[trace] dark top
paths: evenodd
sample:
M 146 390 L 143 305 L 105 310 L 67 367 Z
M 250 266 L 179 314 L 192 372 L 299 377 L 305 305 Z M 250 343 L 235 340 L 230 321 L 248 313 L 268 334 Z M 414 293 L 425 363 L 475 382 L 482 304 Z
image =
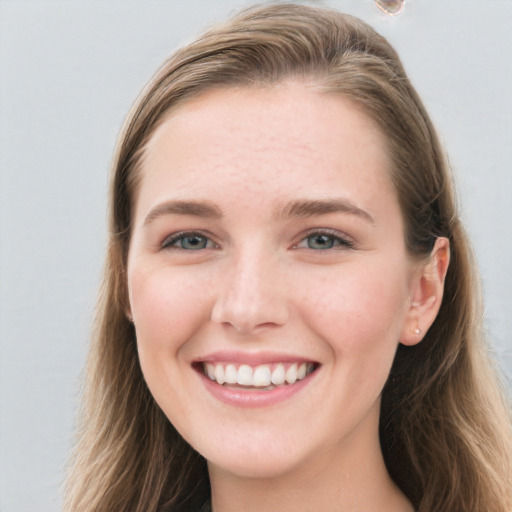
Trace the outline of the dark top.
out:
M 205 496 L 206 495 L 200 492 L 196 493 L 184 502 L 177 504 L 170 502 L 167 503 L 158 508 L 158 512 L 211 512 L 211 505 L 209 493 Z
M 180 506 L 168 507 L 161 507 L 158 512 L 211 512 L 211 505 L 209 500 L 201 504 L 202 503 L 196 503 L 191 501 L 184 504 Z

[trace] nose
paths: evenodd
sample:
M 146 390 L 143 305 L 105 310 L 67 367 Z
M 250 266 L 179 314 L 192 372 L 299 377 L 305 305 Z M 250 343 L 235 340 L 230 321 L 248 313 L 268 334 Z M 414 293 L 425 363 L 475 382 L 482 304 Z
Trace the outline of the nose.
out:
M 284 292 L 278 264 L 274 255 L 270 254 L 267 257 L 253 253 L 244 255 L 239 255 L 234 262 L 230 262 L 222 276 L 223 280 L 216 298 L 211 317 L 213 322 L 234 328 L 239 334 L 250 334 L 265 328 L 270 328 L 284 325 L 289 319 L 289 305 Z

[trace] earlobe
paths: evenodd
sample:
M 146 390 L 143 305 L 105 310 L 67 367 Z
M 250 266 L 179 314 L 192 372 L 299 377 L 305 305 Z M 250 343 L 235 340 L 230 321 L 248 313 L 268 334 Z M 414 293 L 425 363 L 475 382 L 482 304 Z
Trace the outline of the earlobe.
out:
M 411 346 L 420 342 L 434 321 L 440 309 L 444 290 L 444 283 L 450 260 L 450 250 L 448 238 L 438 237 L 428 261 L 421 268 L 414 280 L 411 291 L 411 302 L 400 340 L 402 344 Z

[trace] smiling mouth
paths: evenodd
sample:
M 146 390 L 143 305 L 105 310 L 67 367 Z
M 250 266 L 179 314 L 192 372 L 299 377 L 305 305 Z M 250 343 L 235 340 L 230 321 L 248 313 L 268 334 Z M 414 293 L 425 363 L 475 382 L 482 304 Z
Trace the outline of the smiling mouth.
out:
M 234 387 L 239 387 L 244 389 L 271 390 L 278 387 L 291 385 L 302 380 L 315 371 L 319 365 L 312 362 L 276 363 L 253 366 L 242 364 L 238 365 L 233 363 L 216 363 L 204 362 L 196 365 L 196 368 L 203 373 L 206 377 L 220 385 Z

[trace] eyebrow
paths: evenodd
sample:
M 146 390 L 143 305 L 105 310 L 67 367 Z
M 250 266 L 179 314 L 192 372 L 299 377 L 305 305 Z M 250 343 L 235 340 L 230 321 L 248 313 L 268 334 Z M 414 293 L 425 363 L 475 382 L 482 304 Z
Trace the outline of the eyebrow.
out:
M 371 214 L 367 211 L 359 207 L 347 199 L 341 198 L 321 200 L 298 200 L 290 202 L 284 209 L 280 215 L 285 218 L 290 217 L 310 217 L 332 213 L 345 213 L 356 216 L 370 223 L 374 224 L 374 220 Z
M 345 213 L 359 217 L 373 224 L 374 220 L 370 213 L 346 199 L 341 198 L 322 200 L 296 200 L 287 204 L 283 210 L 275 216 L 281 218 L 300 217 L 304 218 L 333 213 Z M 223 217 L 222 211 L 214 204 L 207 201 L 189 201 L 171 200 L 158 205 L 149 211 L 144 221 L 144 226 L 148 225 L 160 217 L 167 215 L 190 215 L 203 218 L 218 219 Z
M 158 205 L 152 209 L 150 211 L 145 218 L 144 223 L 145 226 L 151 223 L 160 217 L 167 215 L 190 215 L 205 218 L 219 219 L 223 216 L 221 211 L 215 204 L 205 201 L 187 201 L 171 200 Z

